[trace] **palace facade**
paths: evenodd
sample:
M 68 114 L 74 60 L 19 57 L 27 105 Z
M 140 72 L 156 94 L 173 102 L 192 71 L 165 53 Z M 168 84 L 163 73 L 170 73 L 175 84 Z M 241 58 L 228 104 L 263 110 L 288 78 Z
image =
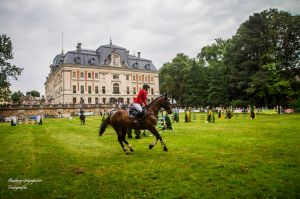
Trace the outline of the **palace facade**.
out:
M 81 43 L 78 43 L 76 50 L 67 52 L 66 54 L 62 53 L 57 55 L 50 66 L 50 73 L 45 83 L 45 99 L 47 104 L 108 104 L 123 103 L 127 104 L 132 103 L 133 99 L 145 83 L 149 84 L 150 88 L 148 92 L 148 101 L 151 101 L 160 95 L 159 88 L 158 71 L 151 60 L 142 58 L 140 52 L 135 55 L 130 55 L 128 51 L 124 48 L 114 45 L 110 41 L 110 44 L 101 46 L 95 50 L 90 50 L 82 49 Z

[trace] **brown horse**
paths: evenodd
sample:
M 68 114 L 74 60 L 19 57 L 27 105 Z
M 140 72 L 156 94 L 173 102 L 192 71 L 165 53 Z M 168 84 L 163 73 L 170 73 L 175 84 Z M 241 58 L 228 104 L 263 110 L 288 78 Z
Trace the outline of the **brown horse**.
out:
M 168 114 L 172 114 L 171 106 L 170 102 L 166 94 L 165 96 L 161 96 L 152 101 L 146 108 L 146 116 L 142 119 L 130 119 L 128 116 L 128 111 L 120 109 L 116 110 L 103 122 L 102 122 L 101 126 L 99 130 L 99 136 L 102 135 L 109 124 L 113 127 L 117 134 L 119 143 L 126 154 L 130 154 L 129 153 L 128 149 L 124 146 L 123 142 L 128 146 L 131 152 L 133 152 L 133 147 L 125 140 L 127 130 L 128 128 L 135 129 L 145 129 L 149 130 L 152 134 L 156 136 L 156 140 L 155 140 L 149 145 L 149 149 L 152 149 L 156 144 L 159 139 L 164 150 L 164 151 L 168 151 L 167 147 L 164 143 L 162 138 L 156 128 L 158 120 L 158 112 L 162 107 Z

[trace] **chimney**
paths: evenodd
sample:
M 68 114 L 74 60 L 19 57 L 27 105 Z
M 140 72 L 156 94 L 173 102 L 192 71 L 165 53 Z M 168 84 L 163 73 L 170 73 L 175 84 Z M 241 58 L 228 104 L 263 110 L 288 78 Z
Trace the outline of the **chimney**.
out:
M 80 50 L 81 52 L 81 43 L 78 43 L 76 48 L 77 48 L 78 53 Z
M 141 52 L 137 52 L 138 54 L 138 58 L 140 58 L 140 56 Z

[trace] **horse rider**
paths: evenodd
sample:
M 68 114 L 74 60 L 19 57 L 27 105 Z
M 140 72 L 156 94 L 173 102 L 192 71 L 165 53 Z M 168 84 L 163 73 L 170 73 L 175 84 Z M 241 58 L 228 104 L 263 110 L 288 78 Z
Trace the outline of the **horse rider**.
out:
M 80 115 L 84 115 L 84 112 L 82 108 L 80 110 Z
M 144 112 L 142 107 L 148 106 L 147 105 L 147 101 L 148 89 L 151 87 L 147 84 L 144 84 L 143 87 L 144 88 L 140 90 L 137 96 L 138 97 L 134 99 L 133 107 L 134 107 L 138 110 L 137 117 L 137 118 L 142 119 L 144 116 Z

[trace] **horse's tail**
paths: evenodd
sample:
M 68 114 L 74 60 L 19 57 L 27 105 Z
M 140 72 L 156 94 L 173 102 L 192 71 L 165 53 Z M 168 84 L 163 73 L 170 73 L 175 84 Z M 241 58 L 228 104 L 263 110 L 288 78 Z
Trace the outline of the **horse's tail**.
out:
M 102 135 L 105 131 L 105 129 L 109 126 L 110 122 L 110 116 L 108 116 L 102 123 L 99 130 L 99 136 L 103 136 Z

